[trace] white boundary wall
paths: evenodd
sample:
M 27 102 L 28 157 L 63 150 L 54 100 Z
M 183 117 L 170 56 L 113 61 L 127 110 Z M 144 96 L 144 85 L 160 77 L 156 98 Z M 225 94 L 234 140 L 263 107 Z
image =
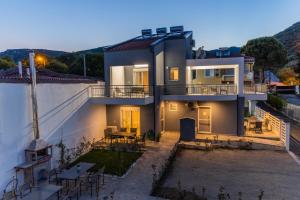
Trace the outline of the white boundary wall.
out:
M 46 83 L 37 85 L 37 95 L 40 132 L 41 138 L 54 145 L 58 143 L 61 139 L 69 148 L 77 145 L 84 135 L 89 140 L 103 138 L 103 131 L 106 125 L 106 105 L 93 105 L 89 103 L 89 84 L 64 84 Z M 33 139 L 32 126 L 32 116 L 31 93 L 29 84 L 1 83 L 0 86 L 0 196 L 2 196 L 2 192 L 6 184 L 15 174 L 14 166 L 24 162 L 24 150 Z M 52 161 L 52 166 L 56 166 L 58 158 L 58 149 L 54 146 L 54 155 Z

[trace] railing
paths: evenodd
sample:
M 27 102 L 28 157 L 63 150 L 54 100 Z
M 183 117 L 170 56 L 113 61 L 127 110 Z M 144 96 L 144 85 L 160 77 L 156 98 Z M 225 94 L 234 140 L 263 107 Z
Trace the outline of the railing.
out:
M 236 93 L 236 85 L 232 84 L 224 84 L 218 85 L 214 84 L 214 85 L 194 84 L 190 84 L 192 85 L 167 85 L 163 86 L 163 90 L 162 91 L 163 95 L 235 95 Z
M 107 96 L 105 94 L 105 85 L 91 85 L 90 88 L 90 97 L 103 97 Z
M 148 85 L 134 85 L 136 86 L 128 85 L 113 85 L 107 86 L 107 90 L 106 90 L 104 85 L 96 85 L 94 86 L 90 86 L 90 96 L 93 97 L 104 97 L 123 98 L 143 98 L 147 97 L 152 96 L 152 87 Z
M 192 84 L 194 85 L 187 85 L 187 94 L 190 95 L 235 95 L 236 93 L 236 86 L 232 84 L 216 85 L 201 85 L 203 84 L 198 85 Z
M 287 150 L 289 150 L 290 140 L 290 123 L 285 121 L 279 117 L 271 114 L 271 113 L 266 111 L 258 106 L 256 106 L 255 109 L 255 114 L 257 118 L 263 121 L 264 121 L 268 120 L 271 127 L 271 130 L 280 136 L 280 140 L 285 144 Z
M 125 85 L 111 85 L 110 87 L 109 85 L 110 97 L 125 98 L 143 98 L 147 97 L 152 96 L 152 87 L 151 87 L 148 85 L 137 85 L 133 86 Z
M 244 93 L 247 94 L 262 94 L 267 93 L 267 85 L 265 84 L 255 84 L 251 85 L 244 85 Z
M 298 105 L 287 103 L 287 104 L 283 106 L 282 111 L 285 115 L 289 117 L 289 118 L 294 120 L 300 122 L 300 106 Z

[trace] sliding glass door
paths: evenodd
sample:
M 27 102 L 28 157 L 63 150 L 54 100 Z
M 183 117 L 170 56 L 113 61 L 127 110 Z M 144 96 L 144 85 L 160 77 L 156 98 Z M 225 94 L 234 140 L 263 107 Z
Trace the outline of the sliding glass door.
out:
M 137 133 L 139 136 L 140 132 L 140 108 L 138 107 L 121 107 L 120 110 L 120 127 L 123 128 L 127 128 L 127 132 L 130 132 L 130 128 L 137 128 Z

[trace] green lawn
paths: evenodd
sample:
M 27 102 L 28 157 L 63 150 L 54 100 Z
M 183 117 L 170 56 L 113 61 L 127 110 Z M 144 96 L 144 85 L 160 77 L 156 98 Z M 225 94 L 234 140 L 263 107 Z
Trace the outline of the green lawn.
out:
M 89 171 L 94 172 L 95 172 L 105 166 L 105 173 L 115 175 L 122 176 L 127 170 L 131 165 L 133 163 L 142 155 L 142 152 L 123 152 L 104 150 L 93 150 L 75 160 L 70 166 L 73 166 L 80 162 L 86 162 L 95 163 L 96 165 Z

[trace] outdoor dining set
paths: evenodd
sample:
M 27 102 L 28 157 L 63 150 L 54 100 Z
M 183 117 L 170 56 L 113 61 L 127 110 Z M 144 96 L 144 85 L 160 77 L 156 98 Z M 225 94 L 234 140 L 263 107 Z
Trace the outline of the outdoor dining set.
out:
M 251 131 L 257 134 L 262 134 L 262 133 L 267 131 L 271 131 L 270 127 L 270 123 L 268 119 L 262 120 L 261 120 L 254 116 L 250 116 L 252 117 L 245 118 L 244 123 L 244 127 L 246 131 Z M 264 131 L 263 129 L 264 126 Z
M 101 187 L 104 185 L 104 173 L 105 167 L 102 167 L 101 169 L 94 173 L 88 171 L 95 166 L 95 163 L 80 162 L 73 166 L 69 168 L 65 168 L 53 169 L 48 173 L 48 180 L 40 183 L 36 185 L 32 185 L 31 183 L 26 183 L 18 187 L 18 180 L 14 178 L 13 180 L 8 183 L 6 188 L 3 194 L 3 200 L 16 200 L 20 199 L 25 200 L 45 200 L 50 198 L 53 199 L 55 198 L 60 200 L 75 199 L 79 199 L 79 197 L 82 193 L 82 191 L 89 191 L 91 198 L 95 193 L 97 197 L 99 196 Z

